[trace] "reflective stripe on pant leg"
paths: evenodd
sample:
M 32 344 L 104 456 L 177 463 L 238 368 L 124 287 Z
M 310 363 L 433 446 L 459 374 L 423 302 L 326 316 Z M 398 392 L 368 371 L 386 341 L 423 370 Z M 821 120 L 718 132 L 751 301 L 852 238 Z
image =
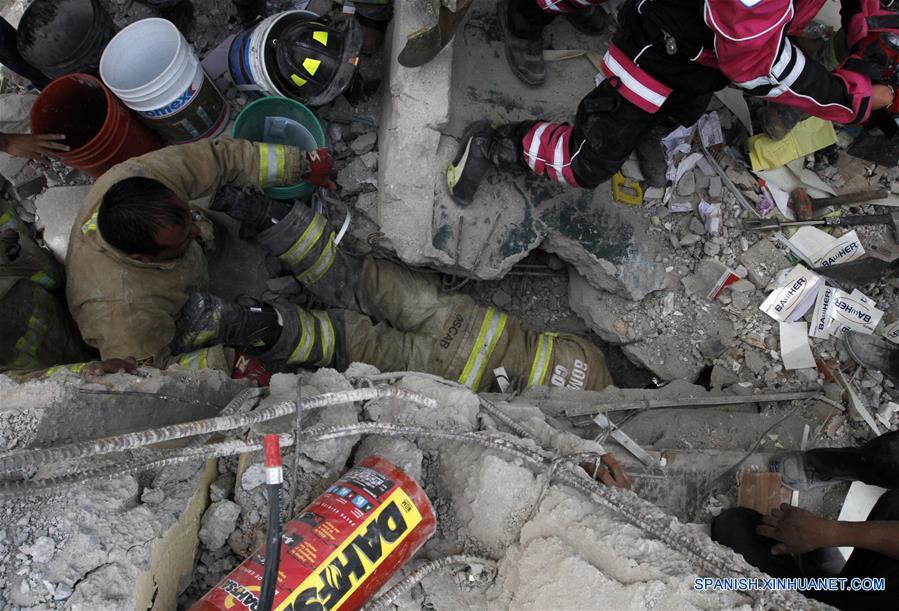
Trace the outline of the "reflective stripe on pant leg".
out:
M 579 187 L 570 166 L 572 157 L 570 149 L 573 126 L 567 123 L 561 124 L 538 121 L 526 133 L 522 141 L 524 161 L 537 175 L 545 175 L 552 181 L 574 187 Z
M 315 366 L 322 367 L 331 365 L 334 358 L 336 339 L 333 325 L 327 312 L 321 311 L 312 312 L 318 323 L 320 334 L 322 353 L 322 359 Z
M 296 346 L 288 358 L 287 363 L 293 365 L 306 363 L 310 354 L 316 338 L 316 327 L 315 320 L 311 314 L 300 308 L 296 308 L 300 329 L 300 333 Z
M 305 286 L 310 286 L 314 284 L 324 276 L 330 269 L 333 264 L 336 253 L 336 248 L 334 244 L 335 233 L 331 232 L 325 245 L 316 261 L 308 268 L 300 273 L 297 273 L 298 270 L 294 270 L 295 277 L 299 282 Z
M 29 318 L 25 332 L 16 342 L 15 347 L 18 354 L 12 365 L 14 369 L 29 369 L 37 366 L 37 352 L 43 342 L 49 327 L 49 323 L 47 319 L 51 296 L 41 285 L 35 285 L 33 294 L 34 300 L 31 314 Z
M 181 367 L 187 369 L 204 369 L 209 367 L 209 348 L 206 348 L 181 355 L 178 357 L 177 364 Z
M 326 221 L 321 215 L 315 214 L 312 220 L 305 230 L 288 250 L 277 257 L 292 269 L 299 264 L 305 256 L 307 256 L 316 245 L 323 234 L 326 227 Z
M 8 208 L 0 217 L 0 230 L 12 229 L 19 231 L 24 229 L 24 225 L 12 208 Z
M 81 373 L 88 363 L 73 363 L 75 364 L 60 365 L 47 369 L 42 376 L 44 378 L 48 378 L 64 368 L 69 372 L 77 374 Z
M 538 342 L 533 362 L 527 382 L 527 388 L 531 388 L 543 385 L 547 373 L 551 362 L 555 339 L 557 335 L 556 333 L 541 333 L 538 337 Z
M 491 307 L 486 312 L 476 341 L 472 347 L 469 357 L 458 380 L 462 384 L 471 389 L 476 390 L 487 367 L 488 362 L 505 327 L 507 319 L 507 315 Z

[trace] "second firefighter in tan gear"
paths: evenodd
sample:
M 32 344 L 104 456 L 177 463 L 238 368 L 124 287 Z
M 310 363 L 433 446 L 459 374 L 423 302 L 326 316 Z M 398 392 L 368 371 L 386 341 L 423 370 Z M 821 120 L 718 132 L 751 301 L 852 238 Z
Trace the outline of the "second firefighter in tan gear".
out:
M 533 332 L 519 320 L 499 310 L 479 306 L 468 296 L 442 291 L 437 277 L 416 273 L 386 260 L 355 257 L 334 246 L 335 235 L 325 218 L 303 205 L 295 205 L 281 221 L 256 235 L 256 241 L 271 254 L 278 257 L 316 298 L 335 309 L 324 311 L 307 311 L 295 306 L 274 305 L 282 331 L 274 343 L 265 343 L 266 349 L 256 353 L 262 361 L 285 366 L 331 366 L 342 370 L 354 361 L 370 363 L 383 370 L 411 370 L 428 372 L 454 379 L 471 388 L 482 391 L 494 387 L 493 369 L 503 367 L 517 387 L 552 385 L 578 389 L 599 389 L 612 383 L 601 352 L 591 342 L 570 334 Z M 218 328 L 204 329 L 216 317 L 200 310 L 182 316 L 176 351 L 196 350 L 204 345 L 194 338 L 201 337 L 206 343 L 235 341 L 240 332 L 229 341 Z M 265 333 L 265 323 L 243 337 L 241 349 L 252 345 L 252 334 Z M 262 321 L 263 311 L 243 315 Z M 186 319 L 206 320 L 199 326 Z M 235 307 L 219 303 L 215 307 Z

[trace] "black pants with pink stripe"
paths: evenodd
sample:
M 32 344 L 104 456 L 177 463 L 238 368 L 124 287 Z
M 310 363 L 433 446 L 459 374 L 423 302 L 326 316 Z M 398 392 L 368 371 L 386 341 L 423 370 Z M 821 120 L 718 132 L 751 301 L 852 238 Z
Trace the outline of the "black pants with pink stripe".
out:
M 520 145 L 520 158 L 523 164 L 539 175 L 546 175 L 550 180 L 576 187 L 591 189 L 608 180 L 618 171 L 631 153 L 656 126 L 692 125 L 704 113 L 712 94 L 698 95 L 674 91 L 656 113 L 647 113 L 618 94 L 618 79 L 611 78 L 604 81 L 580 101 L 574 124 L 559 124 L 540 121 L 526 121 L 516 125 L 515 134 Z

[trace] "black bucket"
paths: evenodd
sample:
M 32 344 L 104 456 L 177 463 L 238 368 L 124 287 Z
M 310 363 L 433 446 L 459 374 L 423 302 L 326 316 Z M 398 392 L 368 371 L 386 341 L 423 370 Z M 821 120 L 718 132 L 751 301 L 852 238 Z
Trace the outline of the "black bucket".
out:
M 116 29 L 111 17 L 100 4 L 98 0 L 34 0 L 25 11 L 18 26 L 17 37 L 17 46 L 21 55 L 31 64 L 51 78 L 73 73 L 86 73 L 98 74 L 101 55 Z

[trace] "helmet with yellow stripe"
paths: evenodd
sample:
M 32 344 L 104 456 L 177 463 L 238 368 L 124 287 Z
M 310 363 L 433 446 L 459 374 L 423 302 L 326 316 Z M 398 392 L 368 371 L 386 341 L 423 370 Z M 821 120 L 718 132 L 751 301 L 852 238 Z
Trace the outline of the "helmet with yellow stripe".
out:
M 320 106 L 331 102 L 349 86 L 355 74 L 362 42 L 361 28 L 353 15 L 344 15 L 332 21 L 326 16 L 319 16 L 303 11 L 290 21 L 272 41 L 272 45 L 278 70 L 272 75 L 281 90 L 291 97 L 311 106 Z

